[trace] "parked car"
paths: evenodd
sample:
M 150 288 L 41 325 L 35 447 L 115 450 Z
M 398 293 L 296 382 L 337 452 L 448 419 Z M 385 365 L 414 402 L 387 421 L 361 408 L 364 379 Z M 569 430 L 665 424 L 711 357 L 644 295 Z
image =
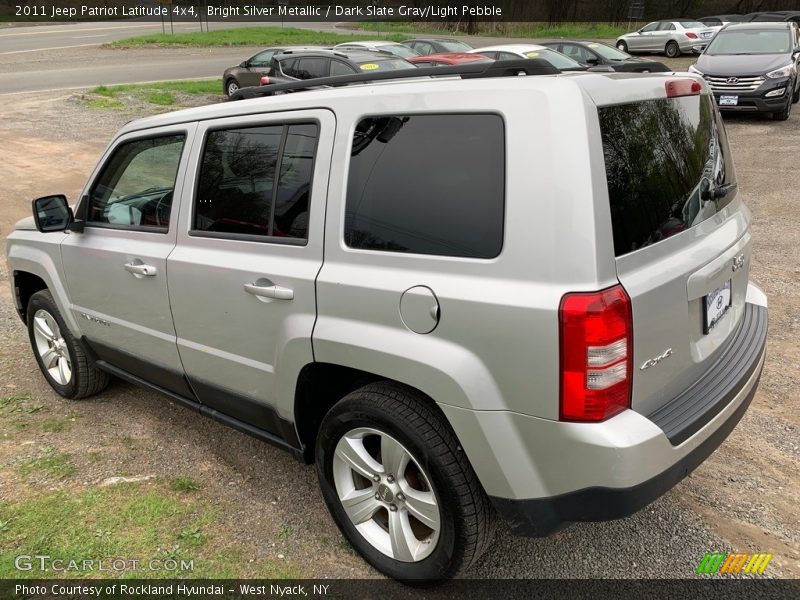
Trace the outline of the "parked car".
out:
M 467 52 L 473 48 L 470 45 L 457 39 L 449 38 L 414 38 L 416 39 L 407 40 L 402 43 L 421 55 L 435 54 L 455 52 Z
M 772 12 L 758 12 L 745 15 L 745 20 L 748 22 L 792 22 L 800 24 L 800 11 L 776 11 Z
M 263 50 L 236 66 L 227 68 L 223 73 L 223 91 L 226 96 L 230 96 L 242 87 L 259 85 L 259 79 L 269 71 L 271 59 L 275 55 L 290 50 L 312 50 L 321 49 L 321 47 L 297 46 L 282 46 L 269 48 Z
M 699 56 L 697 62 L 689 67 L 689 71 L 703 76 L 708 83 L 721 111 L 731 111 L 771 113 L 775 120 L 787 120 L 791 112 L 792 105 L 800 100 L 800 32 L 796 23 L 781 23 L 751 22 L 731 24 L 722 29 Z
M 620 36 L 616 41 L 615 45 L 620 51 L 634 53 L 639 52 L 662 53 L 671 58 L 677 57 L 683 52 L 691 52 L 694 45 L 705 43 L 711 39 L 716 31 L 700 22 L 692 20 L 662 20 L 649 23 L 637 31 Z
M 416 56 L 406 59 L 411 63 L 418 67 L 455 65 L 479 62 L 489 62 L 493 60 L 483 55 L 474 53 L 453 52 L 451 53 L 446 53 Z
M 674 70 L 659 62 L 635 57 L 612 46 L 597 42 L 559 40 L 540 44 L 567 56 L 585 67 L 610 66 L 614 71 L 627 72 L 668 72 Z
M 416 68 L 413 64 L 388 52 L 359 49 L 346 50 L 289 51 L 273 56 L 268 73 L 260 79 L 260 85 L 265 85 L 341 75 L 350 75 L 361 72 L 366 72 L 408 69 Z
M 379 41 L 369 41 L 347 42 L 339 44 L 332 48 L 336 51 L 342 51 L 363 49 L 370 50 L 378 50 L 391 53 L 392 54 L 406 59 L 411 57 L 418 56 L 418 53 L 407 46 L 403 44 L 394 42 L 377 40 Z
M 564 71 L 576 71 L 585 70 L 587 69 L 576 61 L 554 50 L 538 44 L 501 44 L 470 50 L 470 53 L 480 54 L 494 60 L 508 60 L 536 58 L 546 61 L 558 69 Z
M 471 78 L 416 78 L 412 71 L 397 71 L 399 79 L 183 110 L 129 122 L 112 140 L 72 210 L 63 194 L 40 198 L 7 239 L 8 278 L 38 366 L 54 392 L 74 400 L 102 392 L 112 375 L 156 391 L 178 403 L 287 450 L 316 469 L 324 500 L 346 539 L 371 565 L 387 576 L 411 582 L 447 578 L 470 566 L 491 543 L 495 513 L 520 535 L 545 535 L 570 522 L 615 519 L 636 512 L 682 480 L 722 443 L 749 407 L 763 367 L 767 327 L 767 298 L 749 279 L 753 238 L 723 124 L 702 79 L 690 75 L 595 73 L 565 76 L 497 76 L 504 66 L 489 62 L 483 75 L 463 64 Z

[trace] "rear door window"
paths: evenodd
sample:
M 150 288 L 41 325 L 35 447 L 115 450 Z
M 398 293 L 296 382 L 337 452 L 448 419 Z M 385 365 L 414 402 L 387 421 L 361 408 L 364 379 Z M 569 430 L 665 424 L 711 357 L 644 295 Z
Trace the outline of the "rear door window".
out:
M 350 248 L 394 252 L 492 259 L 500 253 L 503 241 L 505 182 L 505 135 L 502 117 L 491 114 L 436 115 L 384 116 L 365 118 L 356 127 L 351 154 L 346 203 L 344 239 Z
M 598 108 L 602 137 L 616 257 L 653 244 L 691 228 L 714 214 L 735 197 L 734 190 L 715 202 L 706 198 L 707 191 L 733 183 L 734 173 L 724 128 L 707 95 L 660 99 Z

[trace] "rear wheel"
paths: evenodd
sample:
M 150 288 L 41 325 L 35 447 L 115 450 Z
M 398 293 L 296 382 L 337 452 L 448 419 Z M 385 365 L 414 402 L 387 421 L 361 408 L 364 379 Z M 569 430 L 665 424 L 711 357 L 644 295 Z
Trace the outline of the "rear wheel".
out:
M 494 512 L 470 465 L 443 416 L 414 390 L 392 383 L 376 383 L 364 387 L 348 395 L 333 407 L 323 420 L 316 446 L 316 465 L 323 496 L 338 526 L 353 547 L 375 568 L 392 578 L 408 581 L 448 579 L 473 563 L 491 541 L 494 529 Z
M 679 45 L 673 41 L 669 41 L 665 47 L 665 53 L 667 57 L 671 58 L 675 58 L 681 55 L 681 51 Z
M 241 87 L 236 79 L 229 79 L 225 85 L 226 95 L 229 97 L 235 93 Z
M 627 52 L 628 51 L 628 47 L 625 41 L 621 40 L 619 40 L 616 45 L 617 49 L 623 52 Z
M 36 359 L 43 374 L 50 385 L 58 394 L 66 398 L 79 399 L 98 393 L 106 387 L 109 381 L 109 376 L 95 367 L 91 359 L 86 355 L 78 342 L 68 329 L 49 291 L 43 290 L 32 295 L 27 308 L 27 319 L 30 342 Z

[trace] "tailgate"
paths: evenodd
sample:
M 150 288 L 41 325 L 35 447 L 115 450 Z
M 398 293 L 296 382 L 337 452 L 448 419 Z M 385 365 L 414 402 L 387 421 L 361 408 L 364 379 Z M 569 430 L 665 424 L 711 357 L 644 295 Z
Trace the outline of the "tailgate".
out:
M 723 124 L 707 93 L 642 101 L 599 108 L 618 277 L 631 299 L 633 323 L 633 369 L 632 410 L 649 415 L 690 387 L 719 358 L 744 314 L 750 259 L 749 213 L 737 197 L 734 170 Z

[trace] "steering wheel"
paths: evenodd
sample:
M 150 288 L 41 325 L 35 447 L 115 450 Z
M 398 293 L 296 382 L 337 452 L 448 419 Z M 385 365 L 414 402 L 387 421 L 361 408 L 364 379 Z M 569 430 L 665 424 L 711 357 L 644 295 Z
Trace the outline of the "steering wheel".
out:
M 159 199 L 156 204 L 154 211 L 154 217 L 156 222 L 156 226 L 160 227 L 164 226 L 164 227 L 168 226 L 169 212 L 171 208 L 171 202 L 173 195 L 173 191 L 170 191 Z M 162 207 L 167 210 L 166 217 L 167 224 L 162 224 L 161 217 L 162 205 L 166 204 Z

